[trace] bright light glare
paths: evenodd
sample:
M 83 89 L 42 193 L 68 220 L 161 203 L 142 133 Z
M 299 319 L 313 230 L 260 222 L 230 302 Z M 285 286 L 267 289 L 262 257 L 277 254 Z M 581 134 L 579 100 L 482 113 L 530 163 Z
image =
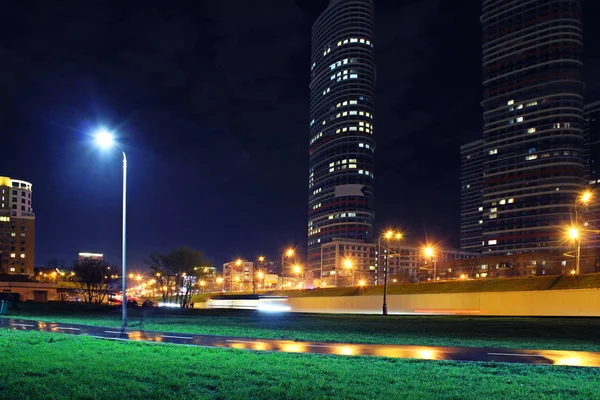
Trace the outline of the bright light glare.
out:
M 573 227 L 569 229 L 569 237 L 574 240 L 578 238 L 579 236 L 579 230 L 577 228 Z
M 345 259 L 344 262 L 344 267 L 347 269 L 352 269 L 352 266 L 353 264 L 351 259 Z
M 592 193 L 588 191 L 587 191 L 582 194 L 581 199 L 582 202 L 587 203 L 591 200 L 592 196 Z
M 114 144 L 114 140 L 113 136 L 109 131 L 104 128 L 99 128 L 94 135 L 97 144 L 101 147 L 106 148 L 111 146 Z
M 272 303 L 259 303 L 257 307 L 258 310 L 264 312 L 286 312 L 291 310 L 290 306 L 274 304 Z
M 359 283 L 360 286 L 364 286 L 365 285 L 365 281 L 364 280 L 360 280 Z
M 294 255 L 294 249 L 291 248 L 287 250 L 285 254 L 288 257 L 290 257 Z
M 434 254 L 434 250 L 433 248 L 428 246 L 424 250 L 425 255 L 428 257 L 432 257 Z

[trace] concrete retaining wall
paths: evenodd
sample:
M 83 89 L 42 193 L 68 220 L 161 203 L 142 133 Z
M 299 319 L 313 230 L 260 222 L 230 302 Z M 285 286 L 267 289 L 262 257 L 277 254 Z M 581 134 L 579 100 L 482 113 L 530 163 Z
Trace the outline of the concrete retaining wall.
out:
M 388 295 L 388 313 L 393 314 L 441 314 L 464 315 L 513 316 L 600 316 L 600 289 L 578 289 L 576 290 L 560 290 L 505 292 L 458 293 L 446 294 L 428 294 Z M 347 313 L 380 314 L 382 307 L 382 295 L 371 296 L 309 297 L 289 297 L 288 302 L 292 312 L 327 313 Z

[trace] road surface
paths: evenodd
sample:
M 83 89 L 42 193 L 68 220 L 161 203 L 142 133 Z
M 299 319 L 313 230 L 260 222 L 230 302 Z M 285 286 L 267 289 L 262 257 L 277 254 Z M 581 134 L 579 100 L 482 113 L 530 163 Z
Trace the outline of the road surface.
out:
M 575 366 L 586 367 L 600 367 L 600 352 L 591 352 L 548 350 L 500 349 L 490 348 L 444 347 L 380 344 L 355 344 L 282 340 L 174 333 L 132 330 L 121 333 L 119 328 L 110 328 L 82 325 L 4 318 L 4 329 L 62 333 L 87 336 L 101 339 L 125 341 L 140 341 L 152 343 L 166 343 L 201 347 L 247 349 L 245 350 L 321 354 L 347 356 L 370 356 L 432 360 L 495 362 Z

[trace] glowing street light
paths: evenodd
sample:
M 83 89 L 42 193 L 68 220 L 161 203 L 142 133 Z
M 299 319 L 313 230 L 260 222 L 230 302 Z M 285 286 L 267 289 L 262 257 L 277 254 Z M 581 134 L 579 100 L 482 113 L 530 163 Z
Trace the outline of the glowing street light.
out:
M 433 246 L 427 245 L 423 250 L 424 255 L 433 263 L 434 270 L 433 271 L 433 280 L 436 281 L 437 269 L 437 263 L 435 258 L 436 254 L 436 250 Z
M 254 294 L 256 293 L 256 273 L 253 267 L 252 280 L 253 295 Z M 265 261 L 265 257 L 261 255 L 257 257 L 257 269 L 261 268 L 260 267 L 260 263 L 262 263 Z
M 124 150 L 115 142 L 113 134 L 104 127 L 99 127 L 94 133 L 95 140 L 98 146 L 106 149 L 112 147 L 117 147 L 122 153 L 122 172 L 123 176 L 122 201 L 122 321 L 121 332 L 124 333 L 127 326 L 126 290 L 127 286 L 126 263 L 126 195 L 127 159 Z
M 390 229 L 383 233 L 378 236 L 377 265 L 378 269 L 379 269 L 381 258 L 381 239 L 383 238 L 388 241 L 392 240 L 401 240 L 403 237 L 402 233 Z M 388 259 L 387 257 L 384 267 L 383 265 L 384 279 L 384 288 L 382 310 L 382 315 L 388 315 L 387 298 L 387 288 L 388 266 Z
M 353 266 L 353 260 L 349 258 L 346 258 L 343 263 L 345 269 L 353 271 L 352 272 L 352 286 L 354 286 L 355 282 L 355 278 Z
M 581 244 L 580 233 L 581 235 L 580 229 L 576 226 L 571 226 L 568 230 L 567 234 L 569 239 L 575 242 L 576 249 L 575 260 L 575 274 L 580 274 L 580 262 Z
M 293 248 L 289 247 L 291 248 L 286 249 L 284 253 L 283 252 L 281 261 L 282 275 L 282 286 L 283 284 L 283 279 L 285 276 L 285 259 L 286 257 L 289 258 L 293 256 L 294 256 L 295 252 L 294 248 Z
M 294 265 L 293 268 L 294 273 L 299 274 L 301 273 L 301 267 L 297 265 Z

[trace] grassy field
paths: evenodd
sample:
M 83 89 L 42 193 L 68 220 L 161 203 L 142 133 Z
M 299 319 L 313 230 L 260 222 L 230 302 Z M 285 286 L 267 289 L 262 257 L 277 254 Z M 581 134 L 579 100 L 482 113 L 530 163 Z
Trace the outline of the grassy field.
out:
M 320 341 L 354 343 L 380 343 L 449 346 L 490 347 L 600 351 L 598 336 L 600 329 L 600 318 L 530 318 L 431 316 L 393 316 L 322 314 L 267 314 L 250 311 L 234 310 L 198 310 L 186 309 L 140 308 L 130 311 L 130 328 L 152 331 L 172 332 L 311 341 Z M 23 303 L 18 310 L 9 310 L 10 317 L 111 327 L 120 327 L 120 308 L 66 303 L 45 304 Z
M 440 399 L 514 399 L 533 398 L 562 399 L 600 399 L 600 369 L 484 363 L 457 363 L 445 361 L 423 361 L 377 358 L 329 356 L 245 351 L 226 349 L 209 349 L 175 345 L 115 342 L 62 334 L 0 330 L 0 352 L 3 358 L 0 373 L 0 399 L 117 399 L 205 399 L 363 399 L 367 398 Z

